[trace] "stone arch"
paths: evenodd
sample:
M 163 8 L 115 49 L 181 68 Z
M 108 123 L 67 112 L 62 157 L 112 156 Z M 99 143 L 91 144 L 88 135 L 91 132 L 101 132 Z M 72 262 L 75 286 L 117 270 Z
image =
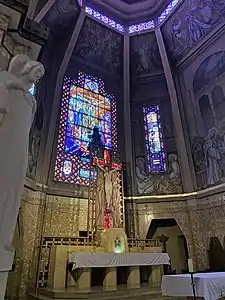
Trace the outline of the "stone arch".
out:
M 225 51 L 219 51 L 207 57 L 201 64 L 197 70 L 194 76 L 193 83 L 193 90 L 195 94 L 203 88 L 208 85 L 215 79 L 217 78 L 224 73 L 225 73 Z

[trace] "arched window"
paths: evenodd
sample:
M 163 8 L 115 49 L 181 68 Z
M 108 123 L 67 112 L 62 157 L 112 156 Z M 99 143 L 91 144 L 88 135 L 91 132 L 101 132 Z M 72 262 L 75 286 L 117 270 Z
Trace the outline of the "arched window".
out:
M 148 166 L 149 172 L 157 172 L 155 173 L 165 172 L 166 170 L 165 151 L 164 147 L 162 131 L 161 122 L 160 109 L 158 104 L 155 104 L 147 107 L 143 107 L 144 117 L 145 141 L 147 154 Z
M 104 85 L 102 81 L 87 75 L 83 73 L 79 73 L 78 81 L 68 78 L 64 79 L 59 128 L 59 132 L 57 150 L 54 179 L 56 181 L 73 183 L 83 185 L 88 185 L 90 176 L 90 144 L 95 136 L 98 140 L 94 142 L 104 149 L 104 154 L 108 151 L 117 151 L 117 145 L 116 112 L 116 107 L 115 98 L 104 91 Z

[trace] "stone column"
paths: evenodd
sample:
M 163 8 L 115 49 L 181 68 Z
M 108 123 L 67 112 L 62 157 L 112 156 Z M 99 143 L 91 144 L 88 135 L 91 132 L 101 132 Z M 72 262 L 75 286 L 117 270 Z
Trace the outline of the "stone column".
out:
M 155 30 L 155 32 L 157 41 L 162 62 L 164 70 L 171 102 L 172 111 L 173 117 L 173 121 L 175 129 L 175 133 L 177 149 L 178 152 L 182 178 L 184 190 L 186 192 L 192 192 L 194 189 L 192 176 L 190 167 L 189 162 L 188 154 L 185 141 L 184 134 L 179 106 L 177 94 L 173 78 L 171 71 L 169 62 L 162 35 L 160 27 Z
M 161 286 L 162 276 L 163 271 L 162 270 L 162 266 L 152 266 L 151 269 L 151 273 L 149 279 L 150 286 L 156 288 L 156 287 L 160 287 Z
M 91 268 L 85 268 L 83 269 L 79 269 L 79 277 L 77 281 L 77 288 L 81 290 L 87 290 L 91 289 Z
M 130 167 L 131 177 L 132 183 L 131 181 L 132 189 L 133 191 L 134 185 L 133 181 L 134 179 L 133 160 L 132 148 L 132 143 L 131 122 L 131 115 L 130 94 L 130 48 L 129 37 L 128 33 L 125 33 L 124 38 L 124 55 L 123 60 L 124 58 L 123 75 L 123 90 L 124 112 L 124 128 L 125 150 L 125 158 Z
M 104 288 L 112 290 L 115 289 L 117 289 L 117 271 L 116 267 L 112 268 L 108 268 L 106 269 L 106 273 L 103 284 Z
M 129 270 L 130 273 L 129 274 L 127 281 L 128 288 L 136 288 L 140 287 L 140 272 L 139 267 L 130 267 Z
M 134 184 L 135 176 L 134 168 L 133 153 L 132 137 L 131 122 L 131 109 L 130 86 L 130 41 L 128 33 L 126 27 L 126 31 L 124 37 L 124 46 L 123 59 L 124 63 L 123 68 L 123 94 L 124 116 L 124 122 L 125 154 L 125 158 L 127 166 L 127 169 L 129 169 L 129 177 L 131 182 L 127 182 L 128 188 L 127 188 L 129 195 L 125 196 L 132 196 L 134 193 L 135 182 Z M 138 219 L 136 205 L 132 200 L 132 210 L 133 216 L 130 216 L 130 222 L 134 224 L 130 225 L 134 228 L 135 234 L 138 234 Z
M 55 87 L 55 90 L 53 104 L 51 112 L 51 119 L 48 134 L 47 144 L 45 148 L 43 163 L 40 172 L 37 176 L 38 181 L 46 184 L 48 180 L 49 168 L 49 162 L 51 161 L 52 151 L 54 144 L 55 133 L 58 115 L 59 107 L 60 109 L 61 93 L 64 76 L 66 71 L 72 54 L 80 33 L 85 17 L 85 12 L 81 11 L 75 27 L 63 59 L 61 66 L 60 66 Z

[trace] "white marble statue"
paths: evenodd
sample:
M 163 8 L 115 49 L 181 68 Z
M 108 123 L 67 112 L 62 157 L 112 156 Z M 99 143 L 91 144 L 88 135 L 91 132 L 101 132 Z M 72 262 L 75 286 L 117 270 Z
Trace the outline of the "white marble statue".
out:
M 108 166 L 106 166 L 103 168 L 97 161 L 97 166 L 102 172 L 103 170 L 104 178 L 104 187 L 106 203 L 106 209 L 111 209 L 112 207 L 112 201 L 113 187 L 112 174 L 118 171 L 119 169 L 119 167 L 112 170 L 111 169 L 110 171 Z
M 112 200 L 113 218 L 113 228 L 120 228 L 121 226 L 121 189 L 120 178 L 118 172 L 114 172 L 112 176 L 113 187 Z
M 104 180 L 103 173 L 101 172 L 99 172 L 97 180 L 96 194 L 95 209 L 95 216 L 96 214 L 95 223 L 95 228 L 98 229 L 103 228 L 104 218 L 104 199 L 105 201 L 104 192 Z
M 19 210 L 24 186 L 24 182 L 28 161 L 28 153 L 29 133 L 33 120 L 36 109 L 36 100 L 29 92 L 30 87 L 44 75 L 44 68 L 42 64 L 36 61 L 32 61 L 27 55 L 18 54 L 11 60 L 8 71 L 0 72 L 0 161 L 0 255 L 2 250 L 11 251 L 11 244 L 17 219 L 17 215 Z

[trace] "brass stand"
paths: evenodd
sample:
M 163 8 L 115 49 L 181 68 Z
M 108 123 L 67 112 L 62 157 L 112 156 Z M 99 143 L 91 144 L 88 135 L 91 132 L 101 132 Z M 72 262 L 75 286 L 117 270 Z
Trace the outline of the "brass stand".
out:
M 191 277 L 191 282 L 193 294 L 194 300 L 197 300 L 195 288 L 194 273 L 192 272 L 190 273 Z

